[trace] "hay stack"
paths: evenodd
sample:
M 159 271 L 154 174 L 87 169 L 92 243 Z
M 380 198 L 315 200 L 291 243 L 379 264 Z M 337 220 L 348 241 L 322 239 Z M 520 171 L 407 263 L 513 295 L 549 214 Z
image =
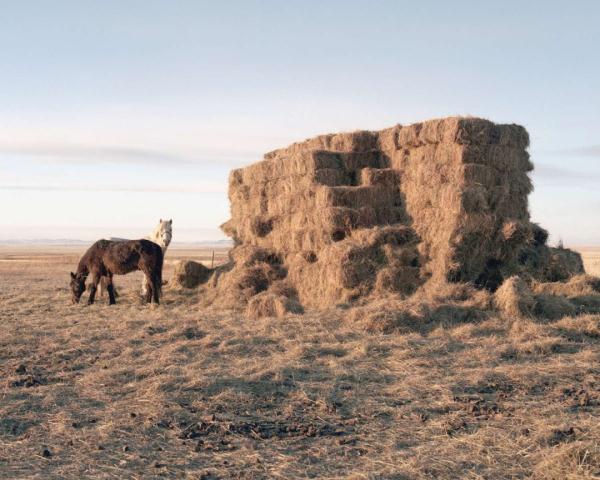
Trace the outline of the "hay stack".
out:
M 266 154 L 262 161 L 231 172 L 228 184 L 232 218 L 221 227 L 235 242 L 230 265 L 213 278 L 205 298 L 223 305 L 242 309 L 255 295 L 271 292 L 272 284 L 285 279 L 299 302 L 304 306 L 319 308 L 391 294 L 406 298 L 425 282 L 468 282 L 494 291 L 506 278 L 529 269 L 534 277 L 546 276 L 548 269 L 570 271 L 545 245 L 546 239 L 529 221 L 527 198 L 533 187 L 527 173 L 533 169 L 527 150 L 529 138 L 524 128 L 517 125 L 497 125 L 484 119 L 452 117 L 403 127 L 399 125 L 379 132 L 364 131 L 320 136 Z

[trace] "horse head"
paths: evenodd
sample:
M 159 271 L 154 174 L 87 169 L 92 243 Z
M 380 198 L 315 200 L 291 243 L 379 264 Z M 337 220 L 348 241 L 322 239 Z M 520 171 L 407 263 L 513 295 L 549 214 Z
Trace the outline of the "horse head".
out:
M 172 219 L 166 220 L 159 219 L 159 224 L 155 230 L 153 237 L 159 244 L 165 248 L 170 244 L 172 237 Z
M 70 281 L 70 285 L 72 296 L 72 301 L 74 304 L 78 303 L 86 287 L 85 284 L 85 277 L 81 274 L 76 274 L 72 272 L 70 274 L 71 279 Z

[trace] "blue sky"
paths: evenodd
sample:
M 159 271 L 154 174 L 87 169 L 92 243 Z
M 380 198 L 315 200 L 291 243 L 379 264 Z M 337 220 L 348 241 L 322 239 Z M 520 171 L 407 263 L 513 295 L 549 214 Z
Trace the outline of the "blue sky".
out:
M 259 160 L 264 152 L 316 134 L 355 129 L 374 129 L 454 114 L 483 116 L 497 122 L 521 123 L 530 131 L 535 189 L 530 201 L 532 217 L 568 244 L 600 244 L 600 33 L 600 3 L 591 1 L 552 2 L 319 1 L 89 1 L 0 1 L 0 205 L 0 239 L 54 237 L 91 239 L 107 235 L 138 236 L 152 229 L 160 217 L 174 218 L 175 240 L 219 239 L 218 225 L 228 218 L 226 180 L 229 169 Z

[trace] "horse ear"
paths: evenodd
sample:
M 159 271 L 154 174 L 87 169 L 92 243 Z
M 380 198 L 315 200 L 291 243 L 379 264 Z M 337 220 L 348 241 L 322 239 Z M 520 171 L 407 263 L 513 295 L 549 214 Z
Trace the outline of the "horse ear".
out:
M 162 223 L 162 218 L 160 218 L 159 221 L 159 223 Z
M 169 224 L 172 224 L 172 219 L 170 219 L 169 222 Z
M 75 279 L 76 277 L 76 275 L 72 272 L 70 272 L 70 275 L 72 279 Z

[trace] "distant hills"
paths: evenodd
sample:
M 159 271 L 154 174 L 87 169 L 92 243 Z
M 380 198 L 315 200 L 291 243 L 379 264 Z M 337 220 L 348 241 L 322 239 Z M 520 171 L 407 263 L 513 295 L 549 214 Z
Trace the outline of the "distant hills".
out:
M 0 239 L 0 245 L 58 245 L 62 246 L 75 245 L 73 246 L 81 245 L 85 245 L 91 242 L 82 240 L 74 239 L 47 239 L 42 238 L 38 239 Z
M 92 244 L 94 240 L 66 239 L 55 239 L 41 238 L 39 239 L 0 239 L 0 245 L 21 246 L 35 245 L 58 246 L 84 246 Z M 187 242 L 173 242 L 171 246 L 176 248 L 179 247 L 187 247 L 191 248 L 195 246 L 200 246 L 204 247 L 208 246 L 223 247 L 225 248 L 233 245 L 232 241 L 228 239 L 224 239 L 220 240 L 203 240 Z

